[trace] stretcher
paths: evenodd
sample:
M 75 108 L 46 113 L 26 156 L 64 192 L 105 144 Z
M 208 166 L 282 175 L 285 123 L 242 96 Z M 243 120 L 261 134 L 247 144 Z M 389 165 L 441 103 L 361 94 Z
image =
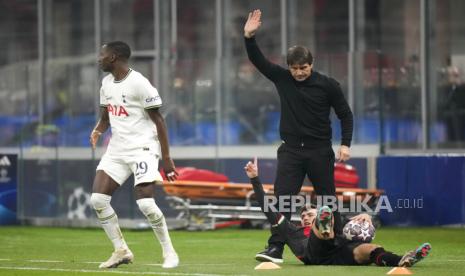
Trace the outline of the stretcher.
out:
M 264 226 L 266 223 L 266 218 L 255 202 L 253 189 L 251 184 L 247 183 L 216 182 L 210 181 L 188 180 L 172 181 L 174 182 L 163 181 L 163 189 L 167 195 L 167 199 L 171 207 L 179 212 L 177 219 L 184 221 L 183 228 L 190 230 L 203 230 L 216 229 L 233 225 L 241 225 Z M 374 208 L 383 192 L 383 190 L 369 189 L 336 187 L 336 194 L 339 201 L 343 202 L 343 206 L 349 206 L 351 202 L 364 201 L 370 208 Z M 301 195 L 307 198 L 314 199 L 315 195 L 314 190 L 312 186 L 303 186 L 301 190 Z M 267 194 L 273 194 L 273 185 L 264 183 L 263 188 Z M 377 213 L 372 213 L 374 225 L 379 222 Z M 342 216 L 351 216 L 357 214 L 354 212 L 344 212 Z M 295 214 L 292 218 L 293 221 L 300 221 L 299 215 Z

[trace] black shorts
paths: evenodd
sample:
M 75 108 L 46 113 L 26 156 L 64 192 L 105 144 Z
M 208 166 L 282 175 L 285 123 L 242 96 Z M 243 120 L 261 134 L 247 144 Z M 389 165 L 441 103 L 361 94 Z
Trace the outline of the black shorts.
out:
M 334 240 L 320 240 L 312 233 L 309 239 L 308 244 L 308 257 L 311 261 L 310 265 L 311 264 L 318 265 L 360 265 L 355 261 L 353 252 L 355 248 L 364 243 L 361 242 L 350 241 L 338 235 Z

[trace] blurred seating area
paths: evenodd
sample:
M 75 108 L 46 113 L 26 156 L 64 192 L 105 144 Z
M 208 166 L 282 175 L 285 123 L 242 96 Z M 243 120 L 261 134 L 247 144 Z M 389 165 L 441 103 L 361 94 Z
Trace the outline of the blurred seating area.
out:
M 37 117 L 17 116 L 0 116 L 0 130 L 2 137 L 0 146 L 16 146 L 21 145 L 25 147 L 38 145 L 40 138 L 42 146 L 83 147 L 89 147 L 88 139 L 90 131 L 94 127 L 96 120 L 95 115 L 81 115 L 79 116 L 64 116 L 54 119 L 50 124 L 40 125 Z M 231 120 L 218 124 L 208 121 L 202 121 L 195 124 L 188 122 L 181 122 L 170 127 L 169 132 L 170 144 L 175 146 L 198 145 L 240 145 L 248 142 L 241 139 L 247 131 L 246 127 L 237 120 Z M 400 118 L 386 118 L 384 122 L 384 138 L 387 143 L 417 143 L 421 137 L 421 124 L 419 120 Z M 375 144 L 380 142 L 380 127 L 379 118 L 373 117 L 355 118 L 354 139 L 358 144 Z M 266 114 L 262 129 L 259 133 L 261 143 L 271 144 L 280 142 L 278 129 L 279 113 L 274 111 Z M 435 122 L 430 129 L 430 139 L 436 143 L 441 143 L 447 140 L 446 122 Z M 340 136 L 340 121 L 334 120 L 332 125 L 333 135 L 336 143 Z M 217 141 L 218 127 L 221 127 L 221 141 Z

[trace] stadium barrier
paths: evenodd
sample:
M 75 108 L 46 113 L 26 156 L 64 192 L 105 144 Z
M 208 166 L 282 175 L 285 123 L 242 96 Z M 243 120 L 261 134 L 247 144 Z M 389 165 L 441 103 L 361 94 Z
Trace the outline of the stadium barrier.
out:
M 377 158 L 377 188 L 385 191 L 392 208 L 392 213 L 382 210 L 380 216 L 383 225 L 413 226 L 418 225 L 430 226 L 439 225 L 465 225 L 465 155 L 430 155 L 428 156 L 383 156 Z M 59 154 L 45 158 L 43 153 L 39 159 L 19 159 L 18 206 L 18 218 L 23 222 L 37 223 L 41 219 L 50 222 L 49 225 L 56 225 L 58 221 L 62 225 L 83 226 L 89 225 L 89 218 L 95 219 L 95 215 L 88 202 L 97 161 L 90 159 L 57 159 Z M 226 159 L 181 159 L 176 161 L 177 167 L 188 166 L 210 169 L 223 172 L 231 182 L 244 183 L 248 181 L 243 171 L 243 167 L 247 160 L 242 158 Z M 126 184 L 115 193 L 112 202 L 121 219 L 136 220 L 127 226 L 137 227 L 145 219 L 140 213 L 133 197 L 133 181 L 131 177 Z M 367 158 L 352 158 L 349 163 L 356 167 L 360 178 L 359 188 L 374 188 L 367 183 Z M 263 183 L 273 183 L 277 160 L 272 159 L 262 159 L 260 164 Z M 156 187 L 156 202 L 165 213 L 166 217 L 175 219 L 179 212 L 169 207 L 165 191 L 160 187 Z
M 38 225 L 54 225 L 78 227 L 99 226 L 90 204 L 91 189 L 96 167 L 98 160 L 83 158 L 78 159 L 73 158 L 73 154 L 65 155 L 59 151 L 48 150 L 45 152 L 39 151 L 36 155 L 25 158 L 20 158 L 19 165 L 20 169 L 19 173 L 20 179 L 18 187 L 18 217 L 22 223 Z M 126 183 L 115 193 L 112 199 L 112 204 L 122 222 L 127 221 L 122 227 L 135 228 L 144 227 L 145 219 L 141 214 L 135 202 L 133 191 L 133 180 L 131 176 Z M 207 159 L 180 159 L 175 161 L 178 167 L 189 166 L 200 168 L 206 168 L 216 171 L 220 171 L 229 177 L 230 182 L 243 183 L 249 181 L 242 168 L 248 159 L 237 158 L 231 159 Z M 184 223 L 176 218 L 179 212 L 170 207 L 166 199 L 167 195 L 161 186 L 157 186 L 155 192 L 157 205 L 162 209 L 171 227 L 178 227 Z M 266 183 L 272 183 L 275 176 L 276 160 L 263 158 L 260 162 L 262 181 Z M 356 167 L 360 178 L 359 188 L 367 188 L 367 171 L 366 158 L 354 158 L 350 163 Z
M 461 155 L 442 155 L 408 156 L 382 156 L 377 159 L 377 180 L 378 188 L 384 190 L 392 206 L 393 212 L 382 211 L 380 215 L 382 223 L 386 225 L 409 226 L 421 226 L 450 225 L 461 226 L 465 225 L 465 156 Z

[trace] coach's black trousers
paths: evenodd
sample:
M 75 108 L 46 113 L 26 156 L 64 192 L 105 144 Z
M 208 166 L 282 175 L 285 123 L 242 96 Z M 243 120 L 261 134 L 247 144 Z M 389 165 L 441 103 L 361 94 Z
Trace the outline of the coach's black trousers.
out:
M 281 196 L 298 195 L 300 191 L 306 174 L 312 182 L 316 195 L 328 195 L 335 196 L 334 173 L 334 168 L 335 156 L 331 146 L 314 149 L 305 147 L 291 146 L 284 143 L 278 148 L 277 157 L 278 161 L 274 189 L 275 194 L 278 198 Z M 284 241 L 280 235 L 271 229 L 272 234 L 268 241 L 269 245 L 284 247 Z M 342 224 L 339 212 L 334 212 L 334 216 L 335 220 L 334 229 L 336 233 L 342 233 Z M 291 212 L 280 212 L 290 221 Z

